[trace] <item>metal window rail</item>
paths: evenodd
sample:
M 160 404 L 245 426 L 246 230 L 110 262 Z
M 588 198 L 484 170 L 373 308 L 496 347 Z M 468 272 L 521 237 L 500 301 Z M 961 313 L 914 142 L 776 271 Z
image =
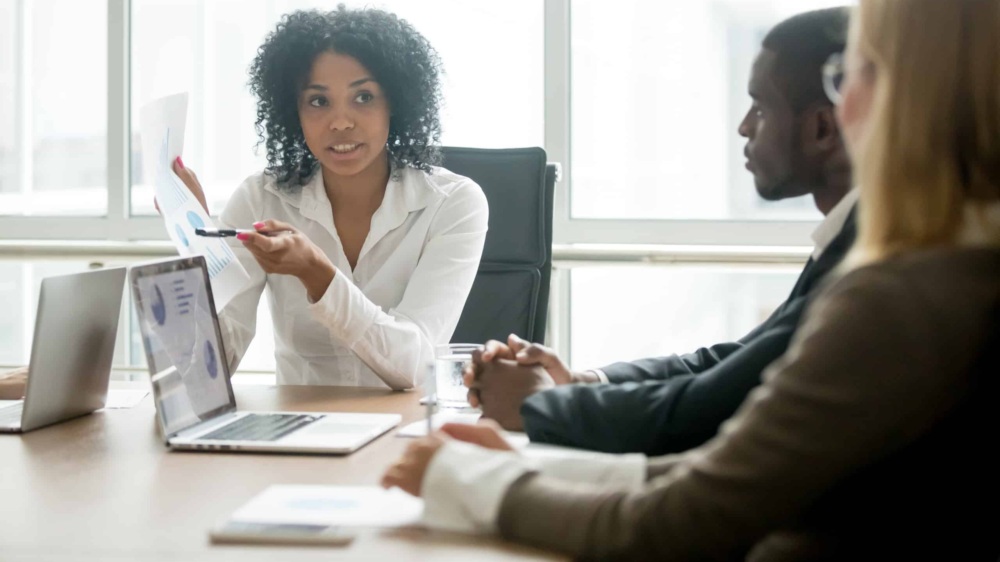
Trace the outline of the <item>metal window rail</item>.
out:
M 553 271 L 549 307 L 549 323 L 544 341 L 564 357 L 571 357 L 571 276 L 573 268 L 612 266 L 671 266 L 682 265 L 704 267 L 769 269 L 774 268 L 786 269 L 800 267 L 808 258 L 811 248 L 791 246 L 713 246 L 586 244 L 558 244 L 553 246 Z M 85 261 L 95 269 L 110 264 L 120 265 L 175 256 L 176 252 L 171 243 L 156 241 L 133 242 L 103 241 L 0 240 L 0 262 L 61 261 Z M 115 367 L 116 371 L 144 371 L 144 367 L 119 365 Z M 239 374 L 274 374 L 269 372 L 240 369 Z
M 768 265 L 801 265 L 809 256 L 811 248 L 795 246 L 720 246 L 666 245 L 580 244 L 557 244 L 553 246 L 553 266 L 560 269 L 603 264 L 637 263 L 642 264 L 702 264 L 763 266 Z M 117 263 L 164 258 L 177 255 L 170 242 L 150 241 L 140 242 L 94 241 L 5 240 L 0 240 L 0 261 L 58 261 L 69 260 L 93 262 L 98 267 L 105 262 Z

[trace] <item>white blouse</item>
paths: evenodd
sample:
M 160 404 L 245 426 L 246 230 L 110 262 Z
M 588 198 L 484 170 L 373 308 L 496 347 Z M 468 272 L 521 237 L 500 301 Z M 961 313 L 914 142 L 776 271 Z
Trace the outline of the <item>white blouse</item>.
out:
M 223 228 L 251 228 L 254 222 L 272 218 L 291 224 L 324 251 L 338 271 L 326 292 L 316 303 L 310 303 L 302 283 L 291 275 L 265 274 L 248 250 L 236 241 L 232 247 L 252 279 L 218 315 L 230 371 L 234 372 L 254 336 L 258 302 L 266 286 L 274 325 L 277 380 L 279 384 L 340 385 L 407 389 L 417 384 L 426 364 L 433 359 L 433 345 L 447 343 L 451 338 L 476 275 L 487 231 L 488 205 L 481 188 L 472 180 L 439 167 L 428 173 L 408 168 L 396 171 L 389 180 L 381 206 L 376 211 L 355 268 L 350 267 L 333 222 L 333 211 L 319 171 L 299 192 L 287 193 L 278 189 L 274 178 L 261 172 L 248 178 L 235 192 L 220 217 Z
M 519 452 L 497 451 L 450 439 L 438 451 L 431 460 L 423 477 L 421 493 L 424 499 L 423 525 L 429 528 L 456 532 L 489 534 L 497 532 L 497 523 L 502 503 L 510 487 L 526 473 L 536 473 L 566 481 L 592 484 L 606 490 L 640 491 L 645 483 L 647 458 L 641 454 L 606 454 L 545 445 L 530 444 Z

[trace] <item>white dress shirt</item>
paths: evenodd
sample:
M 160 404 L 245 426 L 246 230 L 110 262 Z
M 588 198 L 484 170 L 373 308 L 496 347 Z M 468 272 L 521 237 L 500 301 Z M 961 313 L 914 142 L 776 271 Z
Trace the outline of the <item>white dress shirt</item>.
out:
M 842 197 L 840 201 L 831 209 L 811 235 L 814 245 L 814 249 L 811 257 L 816 261 L 842 230 L 852 210 L 855 206 L 859 198 L 859 190 L 854 188 Z
M 409 167 L 392 173 L 381 204 L 371 219 L 370 229 L 353 270 L 348 262 L 334 224 L 332 207 L 319 172 L 297 192 L 280 191 L 273 177 L 260 172 L 248 178 L 235 192 L 220 217 L 225 228 L 251 228 L 254 222 L 272 218 L 293 225 L 322 250 L 338 270 L 325 294 L 312 304 L 300 280 L 290 275 L 265 274 L 248 250 L 237 242 L 232 247 L 252 279 L 220 313 L 220 322 L 230 373 L 234 371 L 254 336 L 258 302 L 266 286 L 274 325 L 277 380 L 279 384 L 346 385 L 402 389 L 414 387 L 433 356 L 433 346 L 450 341 L 476 275 L 487 231 L 488 205 L 480 186 L 467 178 L 437 167 L 430 174 Z

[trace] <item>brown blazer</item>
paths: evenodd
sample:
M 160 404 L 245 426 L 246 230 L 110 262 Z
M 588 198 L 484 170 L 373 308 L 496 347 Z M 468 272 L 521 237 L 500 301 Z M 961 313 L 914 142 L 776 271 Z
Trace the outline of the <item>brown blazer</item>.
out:
M 763 386 L 755 390 L 714 440 L 690 452 L 648 460 L 648 485 L 637 493 L 603 490 L 529 473 L 511 487 L 502 504 L 498 526 L 505 537 L 590 559 L 723 560 L 996 560 L 1000 552 L 1000 468 L 999 459 L 1000 343 L 997 333 L 1000 310 L 1000 249 L 941 249 L 914 253 L 850 272 L 829 285 L 811 307 L 788 352 L 765 371 Z

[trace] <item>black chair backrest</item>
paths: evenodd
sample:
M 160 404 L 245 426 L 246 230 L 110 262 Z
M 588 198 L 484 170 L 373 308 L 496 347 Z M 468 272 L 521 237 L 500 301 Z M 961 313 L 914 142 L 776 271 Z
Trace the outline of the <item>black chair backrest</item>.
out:
M 508 334 L 515 333 L 530 341 L 542 341 L 545 335 L 551 272 L 553 197 L 557 166 L 547 164 L 545 151 L 540 148 L 492 149 L 444 147 L 442 166 L 453 172 L 470 178 L 482 187 L 489 204 L 489 226 L 479 270 L 453 337 L 452 342 L 481 343 L 493 338 L 505 341 Z

